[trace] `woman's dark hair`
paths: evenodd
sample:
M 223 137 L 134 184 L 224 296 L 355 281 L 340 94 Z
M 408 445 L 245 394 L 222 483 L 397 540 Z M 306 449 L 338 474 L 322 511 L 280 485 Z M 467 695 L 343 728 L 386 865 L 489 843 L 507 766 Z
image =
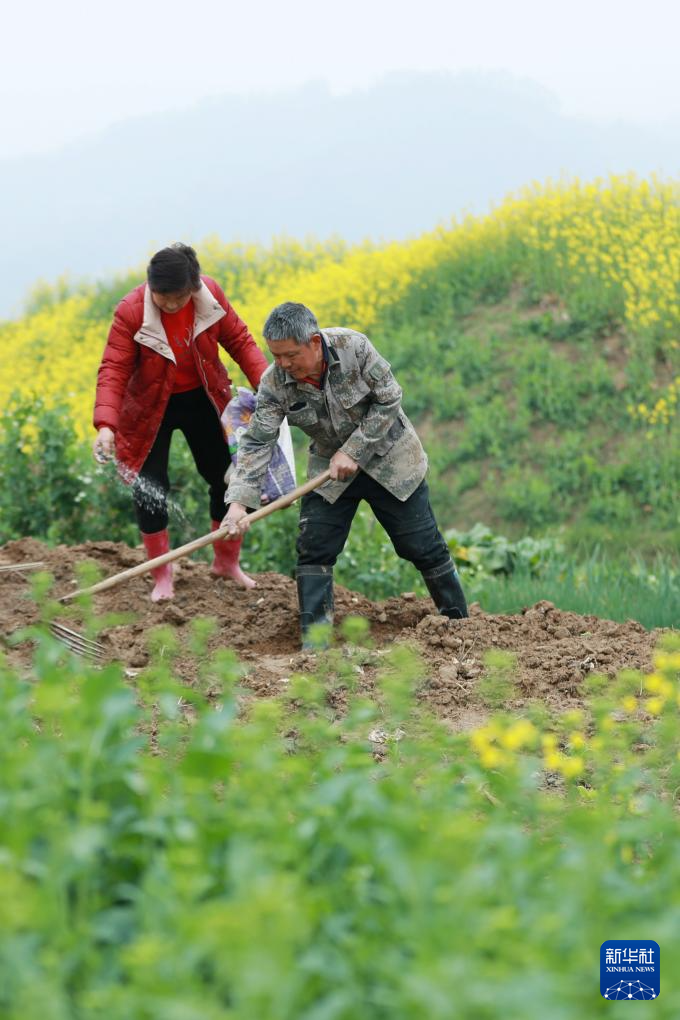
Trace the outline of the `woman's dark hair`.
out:
M 195 250 L 190 246 L 177 242 L 157 252 L 151 259 L 147 268 L 147 281 L 151 290 L 160 294 L 174 293 L 190 290 L 195 291 L 201 287 L 200 268 Z

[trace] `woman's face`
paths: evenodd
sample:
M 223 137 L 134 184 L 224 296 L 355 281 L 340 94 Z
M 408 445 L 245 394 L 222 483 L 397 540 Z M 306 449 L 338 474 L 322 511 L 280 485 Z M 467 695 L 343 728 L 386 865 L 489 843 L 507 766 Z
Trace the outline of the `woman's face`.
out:
M 161 311 L 168 314 L 172 314 L 180 310 L 187 305 L 191 299 L 192 291 L 188 289 L 186 290 L 168 293 L 162 293 L 151 291 L 151 296 L 154 303 Z

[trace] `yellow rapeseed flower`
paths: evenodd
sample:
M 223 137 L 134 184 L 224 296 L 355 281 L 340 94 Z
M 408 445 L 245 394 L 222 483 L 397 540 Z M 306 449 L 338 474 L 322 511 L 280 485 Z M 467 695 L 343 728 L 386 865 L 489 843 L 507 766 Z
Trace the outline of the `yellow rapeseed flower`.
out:
M 500 742 L 502 746 L 509 750 L 516 751 L 523 747 L 529 746 L 534 743 L 537 735 L 536 729 L 530 721 L 526 720 L 519 720 L 502 733 L 500 737 Z
M 498 748 L 490 745 L 480 751 L 480 760 L 483 766 L 490 769 L 495 769 L 509 764 L 511 759 Z
M 370 334 L 386 309 L 427 287 L 434 273 L 449 279 L 483 262 L 503 257 L 521 277 L 568 302 L 586 297 L 599 303 L 610 318 L 634 334 L 649 335 L 661 349 L 677 351 L 680 321 L 677 285 L 680 274 L 680 182 L 620 175 L 593 181 L 528 186 L 483 217 L 470 216 L 409 241 L 351 246 L 337 240 L 324 244 L 278 241 L 266 249 L 251 245 L 224 245 L 211 238 L 200 247 L 204 270 L 217 278 L 258 341 L 270 308 L 283 300 L 300 300 L 312 308 L 323 326 L 346 325 Z M 64 401 L 81 438 L 89 437 L 97 369 L 111 320 L 94 289 L 48 304 L 19 320 L 0 324 L 0 406 L 5 406 L 12 391 L 41 397 L 49 406 Z M 651 435 L 677 422 L 680 376 L 653 397 L 633 404 L 633 415 Z M 244 380 L 232 362 L 228 369 L 237 384 Z
M 578 757 L 563 757 L 560 767 L 560 771 L 563 776 L 568 779 L 573 779 L 582 774 L 584 769 L 584 763 L 582 758 Z

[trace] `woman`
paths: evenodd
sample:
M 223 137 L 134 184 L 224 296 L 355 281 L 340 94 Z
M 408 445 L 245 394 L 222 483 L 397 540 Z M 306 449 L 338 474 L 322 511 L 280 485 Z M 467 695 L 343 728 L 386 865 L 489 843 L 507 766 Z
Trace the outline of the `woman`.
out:
M 224 513 L 225 474 L 231 461 L 220 418 L 231 395 L 230 379 L 218 355 L 218 343 L 235 360 L 255 389 L 268 363 L 245 325 L 230 305 L 217 282 L 201 274 L 195 250 L 179 242 L 154 254 L 147 268 L 147 281 L 130 292 L 117 306 L 98 375 L 94 420 L 97 433 L 93 450 L 98 461 L 116 457 L 121 477 L 131 485 L 137 520 L 149 559 L 169 551 L 167 497 L 169 489 L 168 462 L 172 433 L 176 428 L 183 432 L 201 477 L 208 483 L 213 531 L 218 527 Z M 214 543 L 213 573 L 232 578 L 248 588 L 256 583 L 239 568 L 240 543 L 221 541 Z M 155 584 L 151 597 L 153 601 L 174 597 L 172 563 L 153 570 Z

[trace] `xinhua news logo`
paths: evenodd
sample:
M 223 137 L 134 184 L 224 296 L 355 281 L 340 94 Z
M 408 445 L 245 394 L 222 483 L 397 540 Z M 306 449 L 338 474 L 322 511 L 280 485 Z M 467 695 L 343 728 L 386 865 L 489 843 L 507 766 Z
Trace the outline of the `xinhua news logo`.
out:
M 660 993 L 660 949 L 657 942 L 650 940 L 609 940 L 602 943 L 600 951 L 600 990 L 603 997 L 608 1000 L 618 1000 L 635 1001 L 656 999 Z

